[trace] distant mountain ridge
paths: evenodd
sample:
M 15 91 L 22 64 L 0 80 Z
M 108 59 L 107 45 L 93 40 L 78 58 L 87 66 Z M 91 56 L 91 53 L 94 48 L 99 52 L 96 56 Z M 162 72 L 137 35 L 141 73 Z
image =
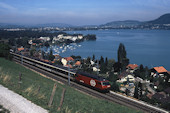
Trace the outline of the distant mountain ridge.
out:
M 0 28 L 26 28 L 39 27 L 57 27 L 62 28 L 67 27 L 65 28 L 69 27 L 73 27 L 73 25 L 62 23 L 55 23 L 41 24 L 34 24 L 36 25 L 31 24 L 27 24 L 23 25 L 25 24 L 21 25 L 23 24 L 18 24 L 4 23 L 0 23 Z
M 170 13 L 166 13 L 168 14 L 165 14 L 154 20 L 146 22 L 146 23 L 151 24 L 170 24 Z
M 98 25 L 88 25 L 76 26 L 68 24 L 62 23 L 55 23 L 39 24 L 34 25 L 28 24 L 27 25 L 21 24 L 14 24 L 4 23 L 0 23 L 0 28 L 27 28 L 40 27 L 38 28 L 43 27 L 51 27 L 68 28 L 98 28 L 96 29 L 105 28 L 128 28 L 126 27 L 131 28 L 131 27 L 134 28 L 138 28 L 136 27 L 143 28 L 139 26 L 148 26 L 148 24 L 151 28 L 153 24 L 154 25 L 158 24 L 161 25 L 166 24 L 170 24 L 170 13 L 166 13 L 168 14 L 165 14 L 154 20 L 142 22 L 143 21 L 133 20 L 117 21 L 107 22 L 109 23 Z
M 104 24 L 100 26 L 114 27 L 121 27 L 122 26 L 127 27 L 131 27 L 141 25 L 139 24 L 144 23 L 136 20 L 126 20 L 124 21 L 115 21 L 109 22 L 105 24 Z
M 11 24 L 7 23 L 0 23 L 0 28 L 23 28 L 25 26 L 23 25 Z
M 65 27 L 73 27 L 73 25 L 62 23 L 50 23 L 46 24 L 38 24 L 33 26 L 42 27 L 62 27 L 60 28 Z

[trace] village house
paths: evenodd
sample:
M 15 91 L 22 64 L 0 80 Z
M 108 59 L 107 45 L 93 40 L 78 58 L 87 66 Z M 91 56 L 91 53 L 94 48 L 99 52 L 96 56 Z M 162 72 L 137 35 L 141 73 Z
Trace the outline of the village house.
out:
M 59 40 L 59 38 L 55 36 L 54 35 L 52 42 L 53 43 L 54 43 Z
M 78 39 L 81 39 L 79 40 L 83 39 L 83 36 L 82 35 L 78 35 Z
M 81 68 L 82 65 L 80 61 L 76 61 L 74 65 L 74 68 Z
M 18 50 L 16 51 L 20 52 L 24 50 L 24 49 L 25 48 L 21 47 L 16 49 Z
M 20 47 L 21 48 L 17 48 L 17 53 L 19 53 L 25 56 L 29 56 L 30 54 L 30 53 L 28 48 Z
M 50 37 L 41 37 L 38 39 L 45 41 L 50 41 Z
M 32 40 L 28 40 L 28 44 L 32 45 L 33 41 L 32 43 Z
M 80 60 L 79 62 L 78 60 L 75 64 L 76 66 L 80 66 L 81 64 Z
M 170 70 L 169 72 L 168 70 L 167 74 L 166 78 L 167 76 L 167 80 L 170 84 Z
M 129 72 L 125 71 L 123 72 L 119 75 L 118 76 L 119 80 L 116 81 L 119 83 L 121 83 L 120 90 L 121 91 L 126 92 L 128 89 L 129 94 L 128 92 L 128 95 L 133 96 L 134 94 L 134 90 L 135 86 L 134 88 L 135 79 L 134 74 L 133 74 Z
M 133 74 L 125 71 L 123 72 L 118 76 L 119 80 L 116 81 L 120 83 L 129 82 L 135 82 L 135 78 Z
M 55 41 L 53 37 L 54 42 L 60 40 L 67 40 L 67 39 L 71 40 L 75 42 L 77 40 L 83 39 L 83 36 L 82 35 L 74 36 L 68 35 L 64 36 L 63 34 L 59 34 L 57 37 L 56 39 L 55 37 Z
M 159 76 L 163 78 L 164 76 L 165 78 L 165 73 L 166 75 L 168 71 L 162 66 L 158 67 L 155 67 L 151 69 L 151 76 L 155 77 L 159 77 Z
M 56 54 L 54 54 L 55 58 L 54 60 L 61 61 L 62 57 L 60 55 Z
M 92 67 L 93 71 L 95 72 L 99 72 L 101 70 L 96 67 Z
M 61 61 L 63 65 L 63 66 L 67 66 L 69 62 L 70 63 L 74 61 L 75 60 L 71 57 L 64 57 L 66 58 L 62 58 Z
M 130 65 L 126 66 L 126 71 L 130 72 L 131 73 L 132 73 L 136 70 L 138 69 L 138 65 L 136 64 L 128 64 Z

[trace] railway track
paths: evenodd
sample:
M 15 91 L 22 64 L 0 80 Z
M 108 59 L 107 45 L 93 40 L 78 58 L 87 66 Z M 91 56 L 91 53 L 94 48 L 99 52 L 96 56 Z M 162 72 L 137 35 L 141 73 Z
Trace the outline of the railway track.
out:
M 72 87 L 78 89 L 80 91 L 88 94 L 95 97 L 106 100 L 120 104 L 126 106 L 133 108 L 137 110 L 141 110 L 145 112 L 152 113 L 169 113 L 169 112 L 162 109 L 148 104 L 141 101 L 138 101 L 124 96 L 111 91 L 108 93 L 102 93 L 97 91 L 84 86 L 76 83 L 72 81 L 72 78 L 70 82 L 70 87 Z M 62 73 L 57 73 L 57 74 L 49 71 L 47 70 L 41 69 L 35 66 L 30 64 L 27 62 L 23 62 L 23 65 L 32 69 L 38 72 L 43 74 L 48 77 L 52 78 L 65 84 L 68 84 L 68 80 L 66 76 L 67 76 L 67 75 L 63 77 L 64 76 L 60 74 Z M 17 56 L 14 56 L 13 60 L 16 62 L 21 63 L 22 58 L 17 58 Z

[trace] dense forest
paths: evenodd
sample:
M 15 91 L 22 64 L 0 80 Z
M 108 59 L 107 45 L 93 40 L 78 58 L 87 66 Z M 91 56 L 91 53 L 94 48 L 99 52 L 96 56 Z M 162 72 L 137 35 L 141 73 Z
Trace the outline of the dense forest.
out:
M 59 34 L 67 34 L 64 32 L 55 32 L 51 33 L 53 32 L 41 31 L 33 31 L 29 30 L 21 31 L 12 31 L 0 30 L 0 38 L 3 39 L 18 38 L 23 37 L 32 38 L 30 37 L 34 38 L 38 38 L 42 36 L 43 37 L 48 37 L 46 36 L 50 37 L 57 36 Z

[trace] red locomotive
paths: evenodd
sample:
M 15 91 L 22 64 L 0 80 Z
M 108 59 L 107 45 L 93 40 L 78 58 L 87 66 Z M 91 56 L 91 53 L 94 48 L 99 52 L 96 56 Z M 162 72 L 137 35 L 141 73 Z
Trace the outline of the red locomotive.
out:
M 111 86 L 108 80 L 104 79 L 104 78 L 99 76 L 86 73 L 82 72 L 77 72 L 75 76 L 75 79 L 76 81 L 92 87 L 101 91 L 108 91 L 106 90 L 110 89 Z

